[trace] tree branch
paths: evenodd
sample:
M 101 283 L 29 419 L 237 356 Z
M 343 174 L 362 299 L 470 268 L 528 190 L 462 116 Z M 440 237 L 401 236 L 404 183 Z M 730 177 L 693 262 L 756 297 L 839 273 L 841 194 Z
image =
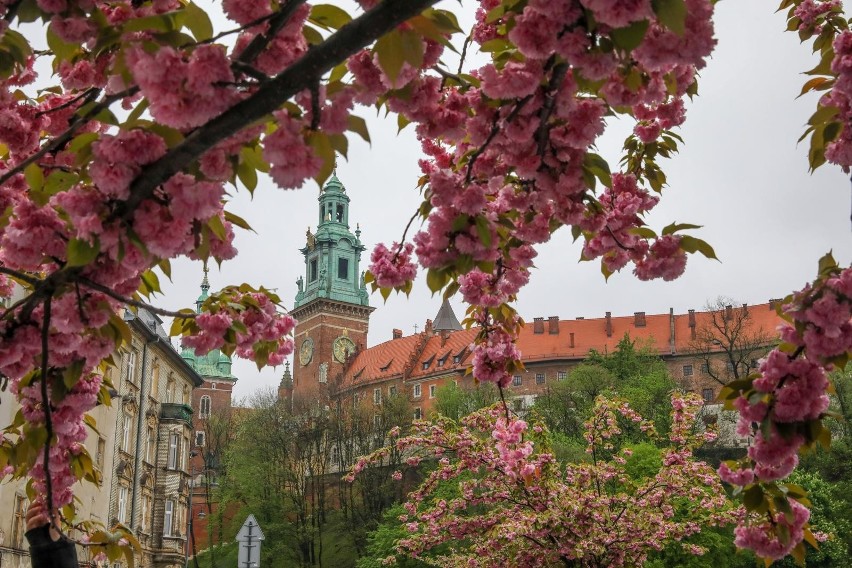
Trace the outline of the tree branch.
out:
M 203 153 L 231 135 L 252 124 L 276 110 L 288 99 L 321 80 L 322 76 L 335 66 L 393 29 L 399 24 L 415 16 L 439 0 L 385 0 L 368 12 L 347 24 L 321 44 L 310 49 L 306 54 L 280 74 L 260 86 L 252 96 L 240 102 L 192 133 L 160 159 L 146 167 L 144 172 L 131 184 L 131 197 L 122 204 L 117 215 L 125 221 L 130 221 L 134 212 L 141 202 L 150 197 L 157 187 L 200 157 Z

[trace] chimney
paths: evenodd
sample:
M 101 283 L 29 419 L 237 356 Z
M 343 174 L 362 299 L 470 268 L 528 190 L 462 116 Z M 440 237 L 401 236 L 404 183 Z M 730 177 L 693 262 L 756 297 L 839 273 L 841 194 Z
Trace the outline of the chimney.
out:
M 670 351 L 673 356 L 676 352 L 676 329 L 675 324 L 674 309 L 670 308 L 669 320 L 670 328 Z
M 402 330 L 398 329 L 393 329 L 392 332 L 392 339 L 398 339 L 402 338 L 403 334 Z
M 443 347 L 446 343 L 450 333 L 450 330 L 443 329 L 439 331 L 439 332 L 441 340 L 441 346 Z
M 695 310 L 693 309 L 688 310 L 689 316 L 689 320 L 688 324 L 690 328 L 691 339 L 696 339 L 696 323 Z
M 775 298 L 769 300 L 769 309 L 772 310 L 776 310 L 777 304 L 782 301 L 780 300 L 782 299 Z
M 584 320 L 584 317 L 582 316 L 578 316 L 580 317 L 576 317 L 576 320 L 581 321 L 579 320 Z
M 533 328 L 534 334 L 542 334 L 544 333 L 544 329 L 543 318 L 541 317 L 538 317 L 534 318 L 534 326 Z
M 424 331 L 427 335 L 432 334 L 433 330 L 433 322 L 431 319 L 427 319 L 426 322 L 425 326 Z
M 548 318 L 549 330 L 549 334 L 559 334 L 559 320 L 558 316 L 551 316 Z
M 645 327 L 646 325 L 645 312 L 634 312 L 634 323 L 635 327 Z
M 572 331 L 569 335 L 569 346 L 570 348 L 574 348 L 575 346 L 575 335 Z
M 744 317 L 748 317 L 748 305 L 747 303 L 743 303 L 742 305 L 743 315 Z
M 725 320 L 731 320 L 732 318 L 732 305 L 729 305 L 725 306 Z
M 607 311 L 605 316 L 606 320 L 606 331 L 607 337 L 612 337 L 613 333 L 612 323 L 611 312 Z

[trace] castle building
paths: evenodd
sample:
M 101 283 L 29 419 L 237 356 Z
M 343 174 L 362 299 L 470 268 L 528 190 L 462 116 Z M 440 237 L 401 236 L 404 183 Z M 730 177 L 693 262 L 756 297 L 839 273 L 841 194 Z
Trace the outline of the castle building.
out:
M 297 352 L 292 378 L 287 370 L 278 395 L 296 401 L 314 402 L 340 397 L 378 406 L 387 395 L 408 394 L 415 418 L 426 417 L 432 408 L 438 388 L 452 380 L 460 385 L 473 384 L 473 377 L 465 374 L 471 363 L 471 347 L 479 329 L 463 329 L 447 300 L 441 305 L 433 321 L 428 319 L 422 332 L 406 336 L 396 328 L 388 341 L 367 348 L 366 339 L 371 311 L 363 278 L 356 278 L 361 251 L 360 231 L 349 232 L 349 199 L 341 182 L 333 176 L 319 196 L 319 225 L 315 235 L 308 231 L 306 246 L 300 250 L 305 257 L 305 275 L 297 280 L 298 289 L 292 314 L 299 320 L 295 334 Z M 776 326 L 781 322 L 775 311 L 775 301 L 759 305 L 722 305 L 715 309 L 677 314 L 648 314 L 641 312 L 619 317 L 607 312 L 603 318 L 565 320 L 556 316 L 534 318 L 522 330 L 517 342 L 526 371 L 514 376 L 506 392 L 516 410 L 523 411 L 554 382 L 566 379 L 572 370 L 594 351 L 601 353 L 613 352 L 625 335 L 660 356 L 666 363 L 672 376 L 684 389 L 699 393 L 709 404 L 715 400 L 723 383 L 746 375 L 777 340 Z

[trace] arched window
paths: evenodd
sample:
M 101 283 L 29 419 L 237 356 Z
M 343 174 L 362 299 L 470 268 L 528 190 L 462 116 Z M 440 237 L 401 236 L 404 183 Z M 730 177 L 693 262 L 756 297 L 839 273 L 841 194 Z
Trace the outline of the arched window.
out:
M 210 413 L 211 405 L 211 398 L 205 395 L 201 397 L 200 402 L 199 414 L 199 418 L 205 419 L 209 417 Z

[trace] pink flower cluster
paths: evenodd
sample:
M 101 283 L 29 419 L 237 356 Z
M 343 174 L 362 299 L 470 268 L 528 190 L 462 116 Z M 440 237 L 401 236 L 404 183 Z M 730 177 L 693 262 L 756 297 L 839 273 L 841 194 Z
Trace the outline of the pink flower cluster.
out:
M 170 47 L 162 47 L 154 53 L 149 53 L 140 47 L 128 50 L 126 56 L 127 64 L 143 94 L 150 101 L 150 112 L 161 123 L 177 128 L 189 128 L 199 126 L 222 112 L 239 100 L 238 92 L 226 87 L 235 80 L 227 55 L 221 46 L 206 44 L 195 48 L 189 56 Z
M 495 329 L 488 332 L 484 341 L 474 344 L 472 365 L 473 369 L 473 376 L 480 381 L 493 382 L 502 388 L 508 386 L 512 379 L 507 369 L 510 364 L 520 359 L 520 352 L 515 343 L 515 337 L 503 330 Z
M 825 148 L 825 156 L 826 160 L 842 167 L 843 171 L 848 173 L 852 162 L 852 132 L 847 126 L 852 120 L 852 30 L 842 30 L 835 38 L 833 44 L 835 55 L 831 65 L 831 71 L 835 76 L 835 82 L 831 90 L 822 97 L 819 104 L 823 107 L 833 107 L 839 110 L 836 118 L 843 126 L 838 137 L 833 141 L 827 144 Z
M 236 331 L 236 354 L 241 357 L 256 360 L 262 360 L 273 367 L 282 364 L 285 358 L 293 353 L 294 343 L 291 335 L 296 323 L 290 314 L 282 314 L 277 311 L 276 306 L 266 294 L 256 292 L 244 293 L 232 288 L 228 288 L 215 297 L 223 299 L 218 303 L 214 303 L 213 311 L 201 314 L 195 319 L 196 333 L 182 337 L 182 345 L 193 349 L 201 355 L 224 346 L 227 334 L 232 331 Z
M 829 406 L 827 370 L 831 370 L 833 358 L 852 352 L 852 268 L 840 269 L 827 257 L 820 263 L 828 266 L 814 284 L 793 295 L 783 308 L 786 315 L 795 324 L 782 326 L 781 335 L 786 344 L 770 352 L 759 366 L 760 377 L 749 379 L 749 387 L 741 388 L 732 403 L 741 412 L 737 430 L 739 435 L 753 437 L 746 459 L 737 464 L 722 464 L 717 472 L 726 483 L 744 487 L 785 479 L 797 467 L 800 448 L 816 444 L 813 432 Z M 777 559 L 788 554 L 803 539 L 803 531 L 809 515 L 808 510 L 796 500 L 788 499 L 794 513 L 792 522 L 778 512 L 775 525 L 767 524 L 760 515 L 747 515 L 737 530 L 737 544 L 751 549 L 764 558 Z M 790 533 L 789 539 L 778 531 L 780 526 Z
M 528 479 L 536 472 L 536 465 L 528 461 L 529 456 L 533 454 L 533 444 L 529 441 L 523 441 L 523 434 L 527 428 L 527 423 L 519 419 L 508 420 L 504 418 L 498 418 L 495 424 L 492 434 L 499 457 L 502 462 L 505 474 L 514 479 Z
M 735 528 L 735 543 L 738 547 L 751 549 L 760 557 L 771 559 L 779 559 L 789 554 L 792 550 L 803 538 L 804 528 L 810 518 L 810 511 L 805 507 L 796 501 L 791 501 L 792 515 L 780 512 L 775 515 L 772 523 L 766 521 L 750 525 L 742 525 Z M 785 527 L 785 537 L 780 534 L 779 527 Z
M 369 269 L 374 276 L 376 285 L 382 288 L 397 288 L 413 281 L 416 276 L 416 266 L 412 260 L 412 254 L 414 247 L 411 243 L 401 244 L 394 242 L 389 250 L 383 243 L 378 243 L 371 254 L 371 263 Z

